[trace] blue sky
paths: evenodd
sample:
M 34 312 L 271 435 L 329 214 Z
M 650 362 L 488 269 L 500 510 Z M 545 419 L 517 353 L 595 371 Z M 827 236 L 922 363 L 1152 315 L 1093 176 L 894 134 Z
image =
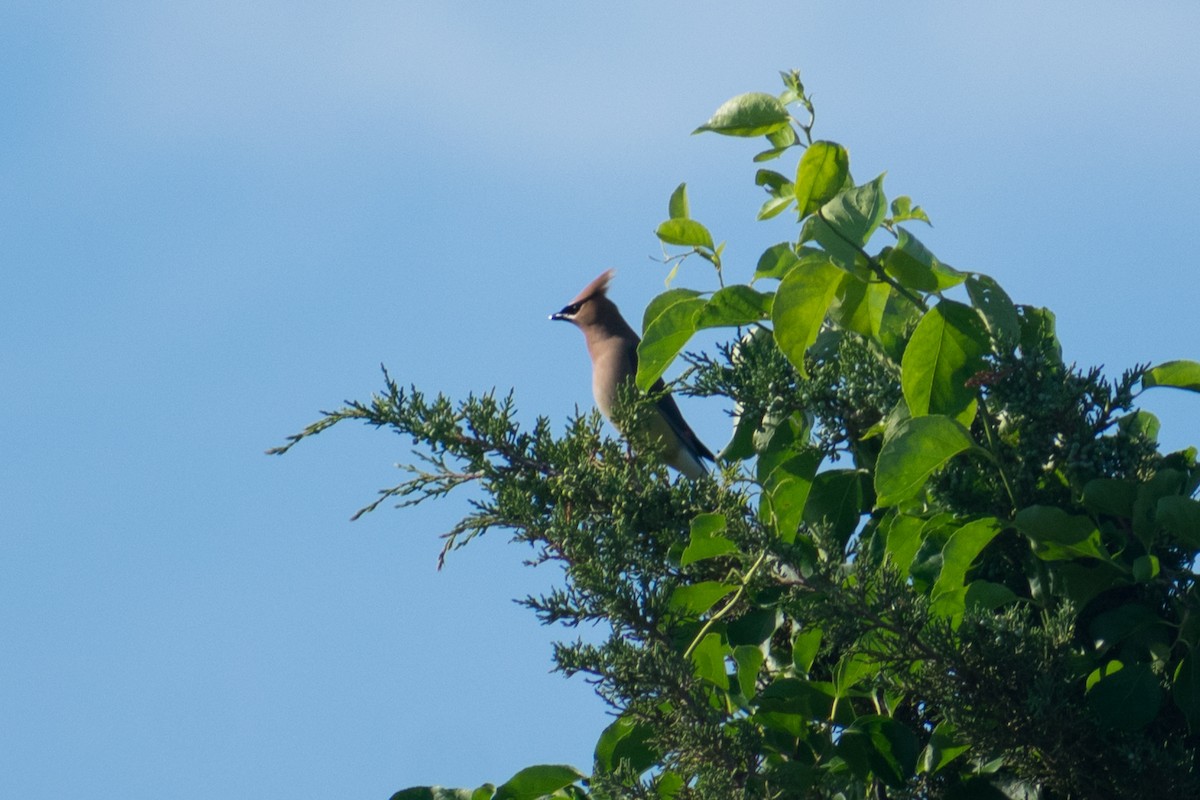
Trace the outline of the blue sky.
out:
M 579 333 L 545 320 L 599 271 L 620 268 L 613 295 L 632 319 L 663 284 L 654 231 L 673 187 L 688 180 L 694 214 L 726 241 L 729 275 L 745 279 L 762 248 L 794 234 L 785 219 L 755 223 L 754 144 L 688 133 L 732 94 L 778 88 L 777 70 L 799 67 L 818 104 L 817 135 L 846 144 L 860 180 L 887 169 L 889 193 L 913 195 L 935 221 L 922 240 L 952 266 L 993 274 L 1016 300 L 1054 308 L 1068 358 L 1117 370 L 1137 362 L 1197 357 L 1194 232 L 1200 209 L 1198 6 L 1192 3 L 1113 4 L 909 4 L 607 3 L 40 3 L 9 0 L 0 11 L 0 516 L 0 797 L 382 797 L 411 784 L 478 785 L 535 762 L 586 765 L 606 716 L 586 684 L 549 674 L 551 632 L 510 601 L 552 584 L 553 572 L 520 567 L 524 552 L 491 535 L 435 569 L 438 537 L 464 509 L 459 501 L 347 521 L 408 459 L 408 442 L 366 429 L 335 430 L 277 460 L 262 453 L 327 409 L 378 389 L 382 361 L 400 381 L 453 394 L 513 386 L 525 419 L 591 407 L 589 371 Z M 1148 395 L 1171 448 L 1198 443 L 1195 395 Z M 722 407 L 691 400 L 683 408 L 709 446 L 723 446 L 729 427 Z M 679 284 L 712 289 L 710 275 L 689 262 Z

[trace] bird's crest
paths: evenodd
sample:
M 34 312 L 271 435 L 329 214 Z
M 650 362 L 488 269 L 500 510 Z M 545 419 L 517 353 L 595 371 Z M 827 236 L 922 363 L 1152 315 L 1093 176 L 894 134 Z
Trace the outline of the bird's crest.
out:
M 582 303 L 598 295 L 604 295 L 612 278 L 615 277 L 616 269 L 609 269 L 600 275 L 591 282 L 573 299 L 569 305 L 574 305 Z

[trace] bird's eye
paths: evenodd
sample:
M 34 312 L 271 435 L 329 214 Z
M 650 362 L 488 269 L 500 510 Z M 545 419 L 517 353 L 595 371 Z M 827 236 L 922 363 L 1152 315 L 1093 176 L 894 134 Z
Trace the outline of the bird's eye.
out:
M 580 310 L 582 303 L 574 303 L 567 306 L 563 309 L 561 313 L 565 315 L 572 316 L 576 314 Z

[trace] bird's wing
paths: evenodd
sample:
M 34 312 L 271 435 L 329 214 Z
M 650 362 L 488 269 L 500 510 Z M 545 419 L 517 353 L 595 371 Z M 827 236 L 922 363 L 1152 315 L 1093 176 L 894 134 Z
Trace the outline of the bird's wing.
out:
M 672 395 L 666 392 L 664 382 L 659 378 L 651 388 L 651 393 L 658 396 L 657 407 L 663 417 L 674 432 L 694 453 L 710 461 L 715 461 L 715 457 L 699 439 L 683 417 Z

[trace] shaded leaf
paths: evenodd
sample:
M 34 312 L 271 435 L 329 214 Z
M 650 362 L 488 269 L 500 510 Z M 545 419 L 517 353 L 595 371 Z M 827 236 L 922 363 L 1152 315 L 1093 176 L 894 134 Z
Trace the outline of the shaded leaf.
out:
M 942 301 L 923 316 L 913 333 L 903 355 L 901 378 L 902 390 L 911 415 L 916 418 L 928 414 L 942 414 L 956 416 L 968 409 L 975 398 L 976 390 L 967 384 L 969 379 L 985 367 L 984 356 L 989 349 L 987 336 L 977 314 L 969 307 L 953 301 Z
M 715 581 L 705 581 L 697 583 L 679 586 L 672 592 L 668 607 L 689 617 L 700 617 L 725 596 L 735 590 L 735 586 L 726 583 Z
M 594 756 L 599 769 L 609 773 L 616 770 L 624 760 L 636 773 L 642 772 L 654 765 L 658 759 L 658 753 L 648 744 L 653 731 L 649 726 L 639 724 L 630 717 L 621 716 L 605 729 L 597 743 Z
M 508 781 L 497 788 L 493 800 L 533 800 L 555 792 L 586 777 L 573 767 L 562 765 L 540 765 L 522 769 Z
M 1084 515 L 1073 515 L 1056 506 L 1035 505 L 1023 509 L 1015 515 L 1014 523 L 1018 530 L 1031 540 L 1036 554 L 1044 560 L 1058 560 L 1082 557 L 1109 558 L 1102 546 L 1099 531 L 1091 518 Z
M 1145 727 L 1157 716 L 1161 702 L 1161 689 L 1157 678 L 1148 664 L 1127 664 L 1122 668 L 1099 679 L 1087 693 L 1088 704 L 1102 725 L 1120 730 L 1133 731 Z
M 662 375 L 695 332 L 695 318 L 707 304 L 705 300 L 693 295 L 676 295 L 672 302 L 658 309 L 659 313 L 644 330 L 642 338 L 637 350 L 638 354 L 637 386 L 644 391 L 648 390 Z M 687 290 L 671 290 L 668 295 Z

